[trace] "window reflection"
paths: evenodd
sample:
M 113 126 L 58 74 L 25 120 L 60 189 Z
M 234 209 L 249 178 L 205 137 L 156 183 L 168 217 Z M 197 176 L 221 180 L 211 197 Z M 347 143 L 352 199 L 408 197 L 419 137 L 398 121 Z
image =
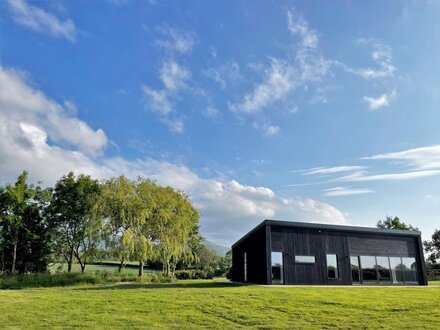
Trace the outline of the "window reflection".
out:
M 283 257 L 282 252 L 273 252 L 271 253 L 272 271 L 272 284 L 283 284 Z
M 402 265 L 403 277 L 406 284 L 417 284 L 417 273 L 416 271 L 417 267 L 415 258 L 402 258 Z
M 353 282 L 355 284 L 358 280 L 364 284 L 400 284 L 404 284 L 409 285 L 414 284 L 418 284 L 417 266 L 416 259 L 412 257 L 407 257 L 369 256 L 350 256 Z M 360 259 L 360 266 L 356 261 Z
M 328 254 L 326 255 L 327 267 L 327 274 L 328 278 L 333 279 L 335 279 L 339 277 L 338 273 L 337 256 L 334 254 Z
M 373 256 L 361 256 L 361 261 L 362 273 L 363 283 L 366 284 L 377 284 L 376 260 L 377 259 Z
M 350 259 L 351 266 L 352 278 L 353 283 L 355 283 L 359 284 L 360 282 L 360 272 L 359 261 L 359 257 L 357 256 L 351 256 Z
M 377 272 L 379 283 L 380 284 L 390 284 L 391 280 L 390 271 L 390 264 L 388 258 L 389 257 L 376 257 L 376 262 Z

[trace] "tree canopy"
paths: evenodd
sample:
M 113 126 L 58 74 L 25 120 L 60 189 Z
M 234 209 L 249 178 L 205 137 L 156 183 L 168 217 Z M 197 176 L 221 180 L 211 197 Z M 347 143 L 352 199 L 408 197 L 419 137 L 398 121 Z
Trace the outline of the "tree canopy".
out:
M 413 230 L 417 231 L 419 230 L 418 228 L 411 225 L 412 224 L 407 224 L 402 221 L 396 216 L 394 217 L 386 216 L 386 220 L 379 220 L 376 224 L 378 228 L 387 229 L 409 230 Z

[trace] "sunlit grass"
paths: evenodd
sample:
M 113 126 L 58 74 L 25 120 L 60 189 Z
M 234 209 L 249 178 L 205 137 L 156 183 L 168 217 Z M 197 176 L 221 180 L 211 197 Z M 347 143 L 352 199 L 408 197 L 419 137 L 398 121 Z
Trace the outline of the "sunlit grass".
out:
M 233 329 L 246 327 L 259 328 L 369 328 L 387 328 L 440 329 L 440 288 L 432 287 L 371 288 L 367 287 L 346 288 L 322 287 L 270 287 L 249 285 L 245 286 L 206 280 L 193 280 L 191 281 L 180 281 L 176 284 L 147 284 L 87 285 L 71 287 L 13 290 L 0 290 L 0 324 L 2 328 L 90 327 L 95 328 L 121 328 L 125 327 L 146 328 L 208 328 Z

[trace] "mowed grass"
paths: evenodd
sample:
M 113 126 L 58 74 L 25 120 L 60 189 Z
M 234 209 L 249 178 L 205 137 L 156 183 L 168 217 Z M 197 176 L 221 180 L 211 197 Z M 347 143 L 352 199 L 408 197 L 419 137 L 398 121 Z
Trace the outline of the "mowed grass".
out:
M 15 290 L 0 290 L 0 327 L 19 329 L 57 327 L 120 328 L 181 328 L 185 329 L 206 328 L 228 329 L 247 328 L 336 328 L 389 328 L 440 329 L 440 287 L 412 287 L 390 288 L 362 287 L 268 287 L 252 285 L 241 286 L 222 282 L 203 280 L 201 281 L 180 281 L 175 284 L 148 285 L 128 284 L 29 289 Z

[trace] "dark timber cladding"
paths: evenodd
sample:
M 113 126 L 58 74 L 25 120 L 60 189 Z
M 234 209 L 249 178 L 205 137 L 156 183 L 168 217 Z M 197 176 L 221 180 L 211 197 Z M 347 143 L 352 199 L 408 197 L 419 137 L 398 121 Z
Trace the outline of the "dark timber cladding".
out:
M 426 285 L 427 281 L 420 232 L 372 228 L 270 220 L 265 220 L 232 246 L 233 261 L 232 272 L 232 280 L 236 281 L 263 284 L 293 284 L 346 285 L 356 284 L 363 285 Z

